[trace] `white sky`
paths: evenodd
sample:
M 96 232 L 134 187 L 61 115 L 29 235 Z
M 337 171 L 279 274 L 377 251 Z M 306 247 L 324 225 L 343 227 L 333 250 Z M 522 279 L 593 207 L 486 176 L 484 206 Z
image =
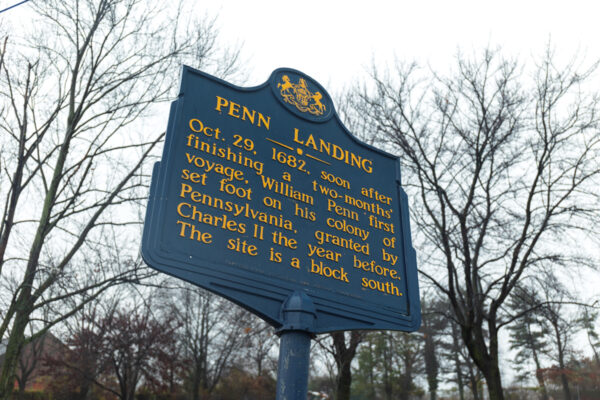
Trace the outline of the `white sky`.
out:
M 588 60 L 600 57 L 600 4 L 597 0 L 543 1 L 536 0 L 504 1 L 470 0 L 352 1 L 330 0 L 308 0 L 300 2 L 290 2 L 270 0 L 229 0 L 220 2 L 207 2 L 201 5 L 212 15 L 217 14 L 221 37 L 225 43 L 243 42 L 243 54 L 247 57 L 250 73 L 248 85 L 263 83 L 273 70 L 279 67 L 295 68 L 313 77 L 329 91 L 350 85 L 356 78 L 364 78 L 372 60 L 381 63 L 393 61 L 395 57 L 402 60 L 429 63 L 438 70 L 452 63 L 458 48 L 467 53 L 481 49 L 487 45 L 501 46 L 506 55 L 530 57 L 541 53 L 550 39 L 560 55 L 571 56 L 577 50 L 588 55 Z

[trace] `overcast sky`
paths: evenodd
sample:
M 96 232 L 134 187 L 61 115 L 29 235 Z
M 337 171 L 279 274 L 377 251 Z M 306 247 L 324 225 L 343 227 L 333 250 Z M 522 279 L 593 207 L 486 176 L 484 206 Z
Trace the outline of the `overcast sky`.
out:
M 481 50 L 488 45 L 494 47 L 501 46 L 504 54 L 531 60 L 531 56 L 540 55 L 550 40 L 559 55 L 566 59 L 576 53 L 585 54 L 588 61 L 600 59 L 600 0 L 508 0 L 500 1 L 478 0 L 407 0 L 391 1 L 306 0 L 299 2 L 272 0 L 213 0 L 196 4 L 197 12 L 217 17 L 220 40 L 225 45 L 243 44 L 244 70 L 248 72 L 247 86 L 263 83 L 274 69 L 281 67 L 296 68 L 313 77 L 331 92 L 351 84 L 354 80 L 364 78 L 373 61 L 379 65 L 392 62 L 395 58 L 405 61 L 416 61 L 424 65 L 430 65 L 439 71 L 452 64 L 459 48 L 465 53 Z M 25 4 L 0 15 L 0 22 L 28 19 L 29 6 Z M 1 10 L 22 0 L 0 0 Z
M 301 70 L 316 79 L 330 91 L 350 84 L 353 80 L 364 76 L 373 59 L 379 64 L 399 59 L 429 63 L 438 70 L 453 61 L 459 47 L 464 53 L 481 49 L 487 45 L 501 46 L 506 54 L 527 57 L 541 53 L 550 39 L 558 53 L 566 57 L 578 50 L 591 59 L 600 58 L 600 1 L 513 0 L 497 1 L 475 0 L 362 1 L 310 0 L 295 2 L 268 0 L 228 0 L 202 3 L 211 15 L 217 14 L 221 37 L 226 43 L 243 42 L 243 53 L 249 61 L 250 74 L 248 84 L 253 85 L 264 82 L 272 70 L 279 67 L 291 67 Z

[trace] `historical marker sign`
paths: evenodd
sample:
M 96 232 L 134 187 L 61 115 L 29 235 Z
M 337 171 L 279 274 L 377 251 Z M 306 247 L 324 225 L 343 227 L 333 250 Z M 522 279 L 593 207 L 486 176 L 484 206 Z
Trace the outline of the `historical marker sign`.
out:
M 328 94 L 316 81 L 294 69 L 277 69 L 266 84 L 252 88 L 240 88 L 191 68 L 183 67 L 179 99 L 172 104 L 162 160 L 155 165 L 142 244 L 142 257 L 151 267 L 215 292 L 247 308 L 277 327 L 283 325 L 282 305 L 294 291 L 308 295 L 315 307 L 316 324 L 310 330 L 316 333 L 338 330 L 363 329 L 393 329 L 411 331 L 420 327 L 420 312 L 415 253 L 411 244 L 407 199 L 400 185 L 400 171 L 398 158 L 357 141 L 339 120 Z

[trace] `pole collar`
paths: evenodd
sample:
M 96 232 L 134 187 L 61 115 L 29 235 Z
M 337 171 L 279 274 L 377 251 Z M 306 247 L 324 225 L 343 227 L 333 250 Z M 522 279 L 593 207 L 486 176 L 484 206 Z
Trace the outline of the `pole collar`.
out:
M 282 326 L 276 331 L 278 335 L 286 331 L 302 331 L 312 333 L 315 328 L 317 315 L 315 307 L 310 297 L 303 292 L 298 291 L 294 291 L 285 301 L 282 306 L 280 311 L 282 319 L 284 322 Z

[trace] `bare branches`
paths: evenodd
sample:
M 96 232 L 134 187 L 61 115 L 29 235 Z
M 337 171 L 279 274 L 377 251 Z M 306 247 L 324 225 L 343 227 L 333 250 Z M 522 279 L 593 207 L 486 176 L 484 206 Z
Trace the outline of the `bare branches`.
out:
M 147 117 L 158 114 L 156 105 L 172 98 L 181 62 L 214 66 L 221 55 L 212 24 L 193 20 L 194 13 L 181 3 L 177 6 L 135 0 L 65 1 L 52 0 L 33 4 L 37 28 L 26 46 L 5 38 L 0 56 L 0 130 L 6 134 L 0 135 L 0 197 L 2 201 L 0 227 L 0 281 L 11 290 L 0 294 L 0 337 L 9 337 L 11 350 L 0 370 L 0 398 L 10 391 L 11 375 L 24 340 L 24 328 L 34 320 L 39 333 L 72 316 L 92 299 L 114 285 L 143 278 L 145 274 L 123 262 L 137 252 L 134 237 L 140 237 L 139 228 L 130 224 L 140 217 L 136 203 L 146 195 L 149 163 L 164 135 Z M 121 251 L 131 253 L 104 271 L 93 271 L 96 261 L 86 254 L 114 260 Z M 237 51 L 230 52 L 221 73 L 236 73 Z M 51 317 L 41 318 L 37 315 L 42 308 L 52 310 Z
M 593 226 L 599 214 L 592 215 L 598 198 L 593 186 L 600 176 L 600 144 L 598 95 L 586 93 L 583 85 L 597 69 L 597 63 L 578 72 L 574 62 L 563 68 L 556 68 L 549 52 L 540 64 L 532 82 L 525 80 L 518 62 L 503 59 L 494 51 L 486 50 L 479 59 L 458 58 L 456 73 L 448 77 L 437 74 L 428 81 L 414 65 L 398 66 L 394 73 L 373 71 L 372 86 L 355 89 L 357 112 L 367 118 L 377 140 L 400 155 L 404 169 L 404 185 L 417 201 L 412 209 L 420 247 L 428 252 L 427 265 L 420 266 L 425 278 L 450 300 L 472 356 L 488 380 L 496 378 L 489 367 L 497 357 L 497 330 L 506 324 L 505 303 L 516 286 L 552 262 L 565 264 L 579 259 L 558 246 L 565 234 Z M 490 336 L 488 341 L 483 333 L 484 323 Z

